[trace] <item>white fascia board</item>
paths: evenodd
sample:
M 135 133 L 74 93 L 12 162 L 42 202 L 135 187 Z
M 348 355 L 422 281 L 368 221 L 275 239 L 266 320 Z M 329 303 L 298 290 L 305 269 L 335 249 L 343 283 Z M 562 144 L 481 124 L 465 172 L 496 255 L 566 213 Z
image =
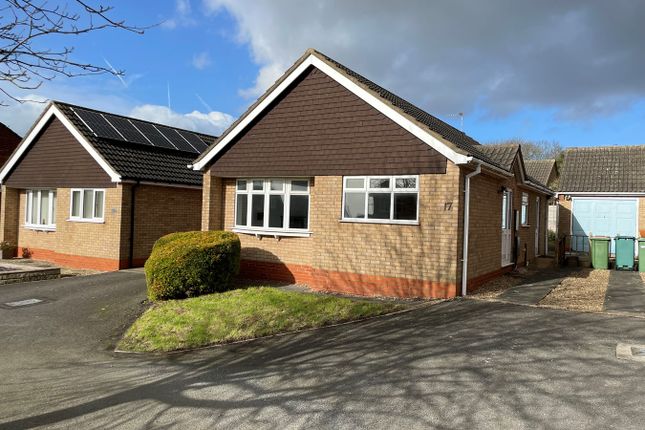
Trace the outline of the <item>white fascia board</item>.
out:
M 623 197 L 630 196 L 645 196 L 645 192 L 578 192 L 560 191 L 556 193 L 557 196 L 562 195 L 569 195 L 573 197 L 578 196 L 591 196 L 606 197 L 619 196 Z
M 312 54 L 295 69 L 230 132 L 198 162 L 192 165 L 193 170 L 201 170 L 241 132 L 244 128 L 276 99 L 297 78 L 309 67 L 313 65 L 370 105 L 444 156 L 455 164 L 466 164 L 472 161 L 472 157 L 457 152 L 390 106 L 378 97 L 365 90 L 342 73 Z
M 4 166 L 0 172 L 0 183 L 3 183 L 6 177 L 27 150 L 44 127 L 53 116 L 56 116 L 61 122 L 83 147 L 111 178 L 112 182 L 120 182 L 121 178 L 119 174 L 112 168 L 67 118 L 53 103 L 41 117 L 28 135 L 22 142 L 18 148 Z

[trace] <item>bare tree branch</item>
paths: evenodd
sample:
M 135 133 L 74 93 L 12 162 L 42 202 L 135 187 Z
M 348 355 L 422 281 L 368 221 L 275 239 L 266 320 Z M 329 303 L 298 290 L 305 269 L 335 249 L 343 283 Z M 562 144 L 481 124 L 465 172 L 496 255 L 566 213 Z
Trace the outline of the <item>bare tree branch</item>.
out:
M 79 12 L 71 12 L 69 4 L 59 4 L 51 5 L 48 0 L 5 0 L 5 6 L 0 6 L 0 92 L 5 98 L 20 102 L 26 101 L 15 95 L 11 88 L 18 90 L 34 90 L 39 88 L 43 82 L 51 80 L 58 76 L 72 77 L 107 73 L 121 77 L 125 72 L 108 67 L 76 61 L 71 58 L 74 47 L 64 47 L 59 49 L 43 48 L 41 42 L 56 36 L 68 36 L 79 35 L 107 29 L 116 29 L 141 34 L 150 27 L 138 27 L 127 24 L 125 20 L 118 20 L 110 16 L 114 8 L 110 6 L 93 6 L 86 0 L 68 0 Z M 0 106 L 8 104 L 0 101 Z

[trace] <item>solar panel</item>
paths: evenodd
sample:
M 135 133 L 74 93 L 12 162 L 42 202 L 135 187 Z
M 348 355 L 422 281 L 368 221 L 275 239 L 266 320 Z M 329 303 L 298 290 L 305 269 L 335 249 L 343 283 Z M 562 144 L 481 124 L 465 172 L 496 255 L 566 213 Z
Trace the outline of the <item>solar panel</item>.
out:
M 130 121 L 126 118 L 110 115 L 105 115 L 106 119 L 123 135 L 128 142 L 132 142 L 141 144 L 152 145 L 146 139 L 133 125 Z
M 75 109 L 75 111 L 85 123 L 98 137 L 123 141 L 124 139 L 105 119 L 100 113 L 89 111 L 82 109 Z
M 157 125 L 157 129 L 175 145 L 177 149 L 189 152 L 198 153 L 198 150 L 194 147 L 175 130 L 169 127 Z
M 132 123 L 151 141 L 154 146 L 159 147 L 171 149 L 176 149 L 153 125 L 149 123 L 132 119 Z
M 196 150 L 200 153 L 204 151 L 208 146 L 205 142 L 200 139 L 197 135 L 189 132 L 183 131 L 178 131 L 180 130 L 176 131 L 189 141 L 191 145 L 195 147 Z

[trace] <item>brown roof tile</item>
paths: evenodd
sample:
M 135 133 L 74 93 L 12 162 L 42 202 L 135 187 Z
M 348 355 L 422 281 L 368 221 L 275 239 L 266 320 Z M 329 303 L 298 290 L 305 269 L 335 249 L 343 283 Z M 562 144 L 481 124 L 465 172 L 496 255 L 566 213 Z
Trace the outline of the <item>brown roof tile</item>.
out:
M 602 147 L 572 148 L 565 151 L 560 181 L 559 190 L 565 192 L 645 192 L 645 145 L 639 146 L 620 146 Z

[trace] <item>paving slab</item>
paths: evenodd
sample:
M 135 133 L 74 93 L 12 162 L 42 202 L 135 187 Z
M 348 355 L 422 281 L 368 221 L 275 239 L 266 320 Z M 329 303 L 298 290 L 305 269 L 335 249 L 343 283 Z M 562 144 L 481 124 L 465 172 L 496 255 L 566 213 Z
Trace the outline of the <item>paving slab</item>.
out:
M 548 280 L 522 284 L 509 288 L 498 297 L 502 300 L 513 303 L 527 305 L 534 305 L 540 302 L 550 291 L 556 287 L 562 282 L 562 278 L 557 278 Z
M 604 307 L 606 311 L 621 312 L 639 314 L 645 314 L 645 286 L 638 272 L 628 271 L 615 271 L 610 272 L 609 283 L 606 294 Z

